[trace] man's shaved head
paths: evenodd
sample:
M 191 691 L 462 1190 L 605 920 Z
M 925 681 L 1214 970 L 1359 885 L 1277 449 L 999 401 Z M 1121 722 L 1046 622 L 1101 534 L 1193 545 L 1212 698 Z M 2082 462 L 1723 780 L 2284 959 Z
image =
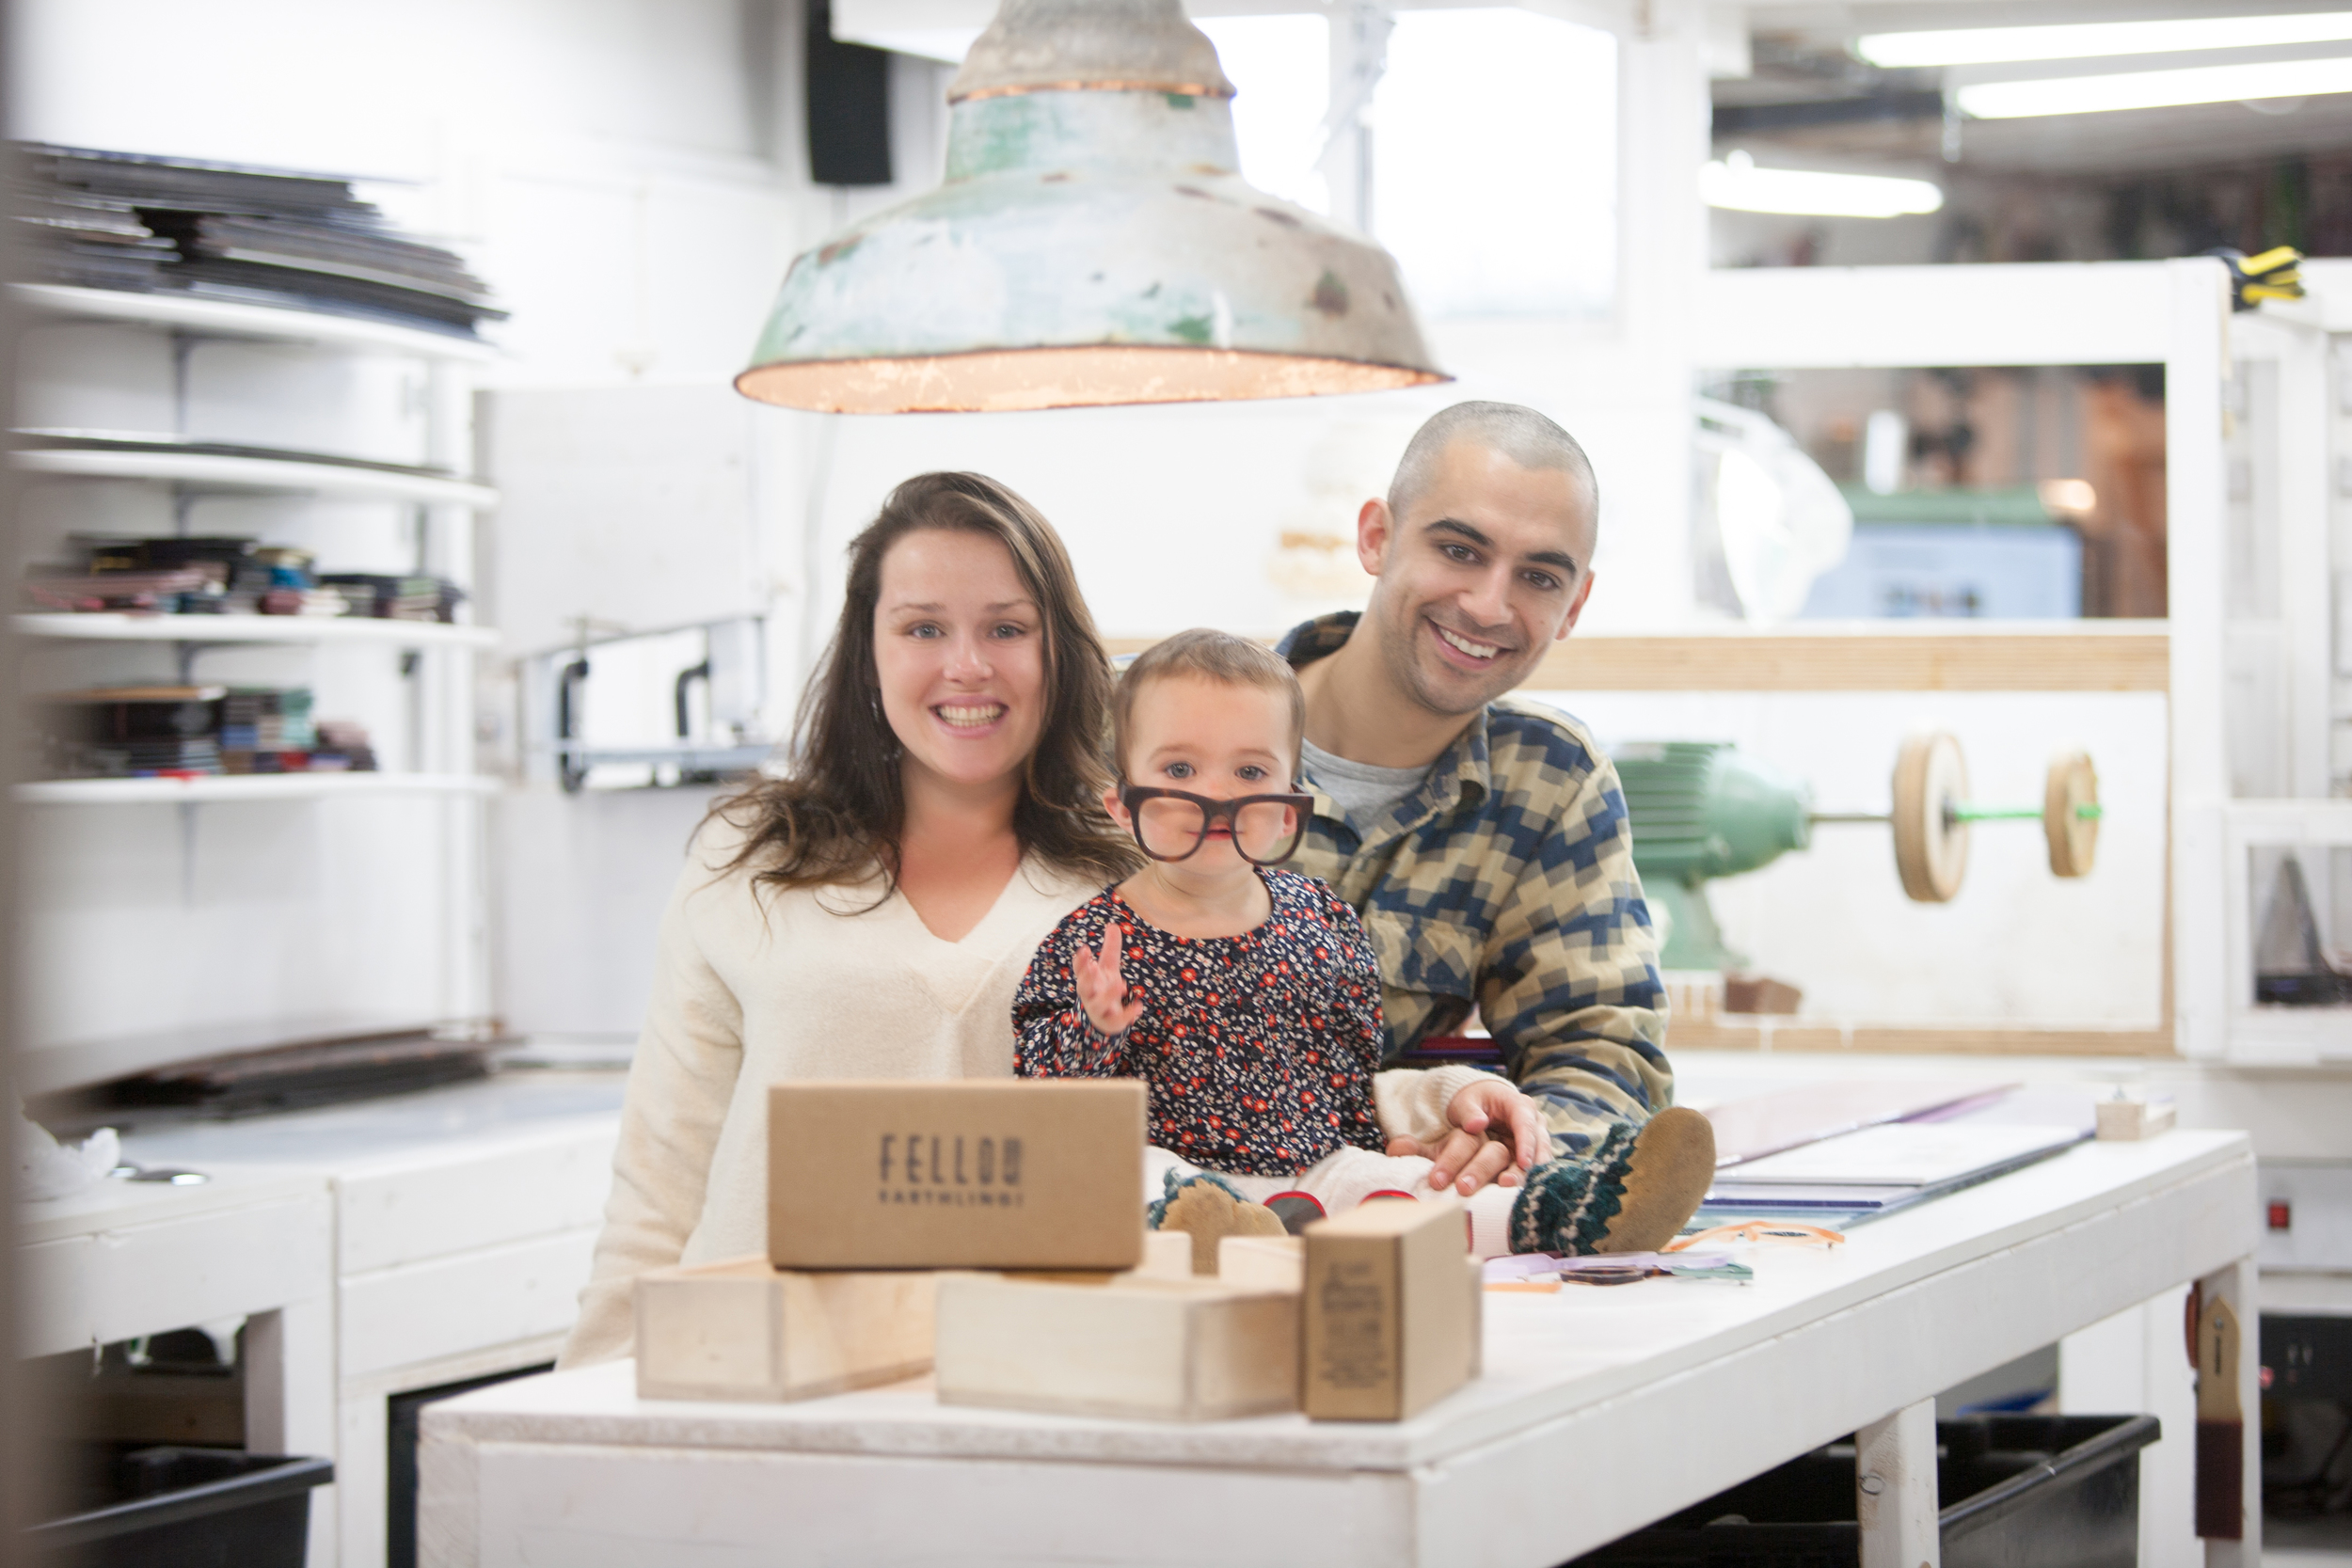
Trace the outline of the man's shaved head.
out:
M 1391 512 L 1400 521 L 1409 517 L 1412 506 L 1432 481 L 1441 455 L 1454 442 L 1467 440 L 1505 456 L 1521 468 L 1564 471 L 1581 481 L 1593 516 L 1597 516 L 1597 483 L 1588 457 L 1575 438 L 1547 416 L 1526 406 L 1494 402 L 1465 402 L 1447 408 L 1428 420 L 1412 437 L 1395 470 L 1386 499 Z

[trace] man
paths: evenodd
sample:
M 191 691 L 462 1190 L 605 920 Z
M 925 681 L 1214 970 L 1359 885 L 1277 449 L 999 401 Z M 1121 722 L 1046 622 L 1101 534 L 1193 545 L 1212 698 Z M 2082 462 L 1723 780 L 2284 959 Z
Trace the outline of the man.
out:
M 1426 1037 L 1457 1030 L 1476 1007 L 1514 1081 L 1542 1107 L 1557 1152 L 1610 1167 L 1596 1180 L 1626 1189 L 1563 1199 L 1614 1211 L 1595 1220 L 1601 1251 L 1656 1245 L 1688 1219 L 1713 1171 L 1712 1137 L 1703 1117 L 1670 1107 L 1673 1077 L 1662 1048 L 1666 1010 L 1652 928 L 1632 862 L 1627 813 L 1613 766 L 1576 720 L 1505 697 L 1574 626 L 1592 590 L 1598 493 L 1589 460 L 1568 433 L 1532 408 L 1467 402 L 1434 416 L 1408 444 L 1386 499 L 1366 500 L 1359 515 L 1359 560 L 1376 579 L 1366 611 L 1326 616 L 1295 628 L 1279 646 L 1298 672 L 1307 701 L 1305 771 L 1317 806 L 1295 867 L 1328 881 L 1362 916 L 1380 956 L 1391 1058 Z M 1511 1150 L 1458 1132 L 1436 1148 L 1397 1140 L 1391 1152 L 1430 1154 L 1439 1171 L 1482 1181 L 1501 1171 Z

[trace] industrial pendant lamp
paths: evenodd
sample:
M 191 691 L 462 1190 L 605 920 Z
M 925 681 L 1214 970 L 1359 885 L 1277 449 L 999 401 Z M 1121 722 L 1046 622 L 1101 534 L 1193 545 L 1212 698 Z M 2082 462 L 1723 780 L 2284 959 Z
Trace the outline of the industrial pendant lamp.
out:
M 855 224 L 793 261 L 739 390 L 759 401 L 825 412 L 978 411 L 1299 396 L 1402 388 L 1450 379 L 1434 367 L 1390 257 L 1377 246 L 1241 180 L 1227 80 L 1212 45 L 1173 0 L 1006 0 L 953 82 L 946 178 L 939 190 Z

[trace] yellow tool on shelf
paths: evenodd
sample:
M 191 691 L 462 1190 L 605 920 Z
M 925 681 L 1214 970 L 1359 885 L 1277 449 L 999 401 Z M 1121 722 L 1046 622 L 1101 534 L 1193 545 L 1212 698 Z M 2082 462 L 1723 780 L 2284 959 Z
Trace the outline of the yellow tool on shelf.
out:
M 2303 254 L 2292 246 L 2279 245 L 2251 257 L 2226 247 L 2206 253 L 2220 259 L 2230 270 L 2234 311 L 2249 311 L 2265 300 L 2291 300 L 2305 297 L 2298 269 Z

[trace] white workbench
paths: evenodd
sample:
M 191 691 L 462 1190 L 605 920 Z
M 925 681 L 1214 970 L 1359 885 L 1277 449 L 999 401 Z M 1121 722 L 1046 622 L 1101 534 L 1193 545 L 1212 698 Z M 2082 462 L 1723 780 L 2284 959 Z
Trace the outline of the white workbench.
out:
M 1487 1297 L 1486 1376 L 1408 1422 L 1316 1425 L 1296 1415 L 1189 1427 L 939 1407 L 924 1381 L 791 1405 L 639 1402 L 628 1362 L 515 1382 L 443 1402 L 424 1416 L 422 1560 L 450 1568 L 549 1562 L 1165 1563 L 1555 1564 L 1828 1441 L 1894 1416 L 1945 1388 L 2200 1278 L 2253 1323 L 2254 1162 L 2243 1133 L 2175 1132 L 2147 1144 L 2088 1145 L 2003 1179 L 1860 1228 L 1836 1252 L 1762 1251 L 1748 1287 L 1661 1280 L 1615 1289 Z M 2209 1562 L 2256 1563 L 2259 1516 L 2243 1543 L 2209 1547 Z M 2257 1356 L 2247 1355 L 2240 1394 L 2253 1412 Z M 2259 1499 L 2255 1446 L 2249 1444 L 2246 1497 Z

